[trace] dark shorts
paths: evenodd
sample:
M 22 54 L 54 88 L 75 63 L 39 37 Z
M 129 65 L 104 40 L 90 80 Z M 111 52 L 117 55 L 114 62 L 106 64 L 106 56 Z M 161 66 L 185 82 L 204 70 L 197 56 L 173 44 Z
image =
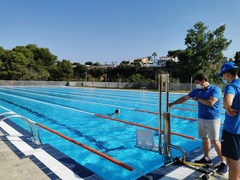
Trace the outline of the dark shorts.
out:
M 222 147 L 222 155 L 228 158 L 235 160 L 239 160 L 240 156 L 240 134 L 234 134 L 230 133 L 227 131 L 223 130 L 222 135 L 222 139 L 221 143 Z

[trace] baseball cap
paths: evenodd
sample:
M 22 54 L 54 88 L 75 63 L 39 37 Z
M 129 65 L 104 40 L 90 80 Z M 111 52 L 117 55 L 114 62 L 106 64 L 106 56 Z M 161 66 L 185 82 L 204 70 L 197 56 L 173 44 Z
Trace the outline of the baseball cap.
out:
M 220 73 L 219 73 L 215 76 L 219 76 L 217 77 L 222 76 L 222 74 L 228 71 L 228 70 L 238 68 L 237 64 L 236 66 L 234 62 L 227 62 L 222 65 Z

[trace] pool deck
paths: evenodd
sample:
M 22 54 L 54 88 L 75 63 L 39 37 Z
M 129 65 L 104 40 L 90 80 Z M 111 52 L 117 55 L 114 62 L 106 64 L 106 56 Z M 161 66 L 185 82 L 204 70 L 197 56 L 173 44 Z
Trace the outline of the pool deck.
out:
M 23 137 L 24 132 L 17 131 L 14 125 L 7 121 L 0 121 L 0 163 L 1 167 L 0 174 L 0 180 L 46 180 L 50 179 L 58 180 L 62 179 L 71 180 L 79 179 L 90 180 L 104 180 L 93 172 L 82 166 L 70 158 L 61 153 L 49 145 L 43 145 L 40 147 L 34 143 L 24 136 Z M 137 179 L 140 180 L 144 180 L 148 179 L 157 180 L 173 180 L 182 179 L 186 180 L 197 179 L 201 179 L 202 173 L 186 166 L 180 165 L 172 165 L 164 167 L 161 167 Z M 203 157 L 201 148 L 189 153 L 187 157 L 189 161 Z M 216 175 L 210 177 L 210 180 L 214 180 L 218 179 L 223 180 L 227 180 L 227 175 L 222 176 Z M 211 151 L 211 156 L 214 162 L 218 162 L 218 158 L 213 148 Z

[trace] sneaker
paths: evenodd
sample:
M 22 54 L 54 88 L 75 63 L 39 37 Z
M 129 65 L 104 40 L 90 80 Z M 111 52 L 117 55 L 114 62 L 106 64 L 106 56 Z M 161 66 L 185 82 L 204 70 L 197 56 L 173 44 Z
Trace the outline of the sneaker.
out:
M 204 156 L 203 158 L 199 160 L 196 160 L 193 162 L 197 163 L 209 165 L 212 165 L 213 164 L 211 159 L 207 160 L 206 160 Z
M 226 163 L 221 163 L 217 171 L 216 172 L 221 175 L 223 175 L 227 173 L 228 171 L 228 165 L 224 164 Z

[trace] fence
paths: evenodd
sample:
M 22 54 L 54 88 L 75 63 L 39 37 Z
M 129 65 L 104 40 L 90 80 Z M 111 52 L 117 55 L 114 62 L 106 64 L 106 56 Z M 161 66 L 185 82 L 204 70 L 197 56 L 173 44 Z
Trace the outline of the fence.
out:
M 107 88 L 128 89 L 148 89 L 157 90 L 157 84 L 150 83 L 146 82 L 96 82 L 76 81 L 69 81 L 71 82 L 65 81 L 30 81 L 4 80 L 0 80 L 0 86 L 62 86 L 83 87 L 92 87 Z M 195 88 L 195 83 L 169 83 L 169 90 L 176 91 L 189 91 Z M 222 89 L 224 88 L 224 84 L 219 84 L 221 85 L 216 85 L 218 86 Z

